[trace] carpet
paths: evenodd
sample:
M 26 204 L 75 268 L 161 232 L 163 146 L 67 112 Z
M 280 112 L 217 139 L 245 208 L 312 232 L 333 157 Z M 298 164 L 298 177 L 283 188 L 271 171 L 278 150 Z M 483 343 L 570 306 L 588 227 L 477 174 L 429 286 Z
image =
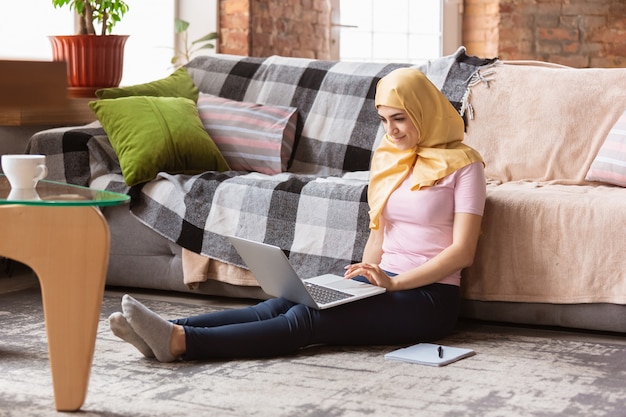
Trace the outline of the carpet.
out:
M 383 360 L 383 354 L 399 346 L 349 347 L 312 347 L 291 356 L 270 359 L 215 361 L 163 364 L 143 358 L 134 349 L 111 334 L 106 319 L 111 312 L 119 310 L 120 294 L 107 292 L 104 299 L 88 393 L 79 416 L 150 416 L 259 416 L 263 417 L 304 416 L 308 417 L 371 416 L 612 416 L 626 416 L 626 340 L 618 335 L 603 335 L 485 324 L 476 322 L 461 322 L 454 334 L 440 342 L 447 345 L 473 348 L 478 354 L 441 368 Z M 0 416 L 59 416 L 54 407 L 41 302 L 38 287 L 0 295 Z M 140 294 L 132 294 L 168 319 L 228 307 L 228 302 L 215 307 L 163 297 L 143 299 Z

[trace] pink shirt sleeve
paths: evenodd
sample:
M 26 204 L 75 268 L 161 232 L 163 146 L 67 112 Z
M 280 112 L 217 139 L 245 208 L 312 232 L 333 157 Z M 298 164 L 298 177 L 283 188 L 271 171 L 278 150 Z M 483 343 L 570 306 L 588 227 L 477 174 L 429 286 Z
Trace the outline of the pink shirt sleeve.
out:
M 385 219 L 385 227 L 383 245 L 383 254 L 380 267 L 388 272 L 399 273 L 418 267 L 439 253 L 451 244 L 454 218 L 454 214 L 459 212 L 479 215 L 483 214 L 486 196 L 486 184 L 482 162 L 476 162 L 456 171 L 443 179 L 433 187 L 417 191 L 411 191 L 409 181 L 405 181 L 399 188 L 392 193 L 382 214 Z M 439 282 L 460 285 L 460 271 Z
M 484 174 L 484 167 L 482 163 L 476 162 L 465 167 L 450 175 L 456 177 L 456 185 L 454 195 L 455 196 L 454 209 L 454 213 L 468 213 L 483 216 L 486 197 L 486 182 Z

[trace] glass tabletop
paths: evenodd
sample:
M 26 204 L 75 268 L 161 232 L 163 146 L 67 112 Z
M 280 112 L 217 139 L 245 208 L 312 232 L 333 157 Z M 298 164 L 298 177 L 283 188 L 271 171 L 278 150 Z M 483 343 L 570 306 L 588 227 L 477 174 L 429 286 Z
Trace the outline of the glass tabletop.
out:
M 0 204 L 14 204 L 48 206 L 111 206 L 123 204 L 129 202 L 130 197 L 124 194 L 113 192 L 93 189 L 70 184 L 63 183 L 45 180 L 40 180 L 34 190 L 20 189 L 12 189 L 6 177 L 0 173 Z

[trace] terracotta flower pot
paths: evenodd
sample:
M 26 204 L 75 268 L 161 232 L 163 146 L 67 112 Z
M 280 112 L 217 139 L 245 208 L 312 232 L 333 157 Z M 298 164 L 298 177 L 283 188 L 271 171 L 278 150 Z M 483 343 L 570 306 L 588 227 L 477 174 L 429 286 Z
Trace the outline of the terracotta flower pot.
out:
M 70 35 L 68 36 L 50 36 L 53 52 L 53 61 L 65 61 L 67 65 L 67 80 L 71 96 L 94 97 L 95 89 L 119 86 L 123 72 L 124 48 L 128 35 L 108 35 L 104 36 L 88 35 Z

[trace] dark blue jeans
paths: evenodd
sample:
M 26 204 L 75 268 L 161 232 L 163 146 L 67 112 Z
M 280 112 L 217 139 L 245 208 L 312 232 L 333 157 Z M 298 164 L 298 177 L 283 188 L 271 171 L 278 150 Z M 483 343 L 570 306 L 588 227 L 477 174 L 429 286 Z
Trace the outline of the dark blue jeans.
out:
M 418 289 L 386 293 L 325 310 L 316 310 L 301 304 L 296 304 L 282 298 L 274 298 L 249 307 L 221 311 L 188 318 L 173 320 L 174 323 L 185 327 L 187 353 L 182 359 L 193 360 L 216 358 L 236 358 L 267 357 L 289 354 L 307 346 L 320 344 L 331 345 L 385 345 L 410 344 L 437 340 L 449 334 L 455 326 L 459 312 L 460 296 L 459 287 L 445 284 L 432 284 Z

